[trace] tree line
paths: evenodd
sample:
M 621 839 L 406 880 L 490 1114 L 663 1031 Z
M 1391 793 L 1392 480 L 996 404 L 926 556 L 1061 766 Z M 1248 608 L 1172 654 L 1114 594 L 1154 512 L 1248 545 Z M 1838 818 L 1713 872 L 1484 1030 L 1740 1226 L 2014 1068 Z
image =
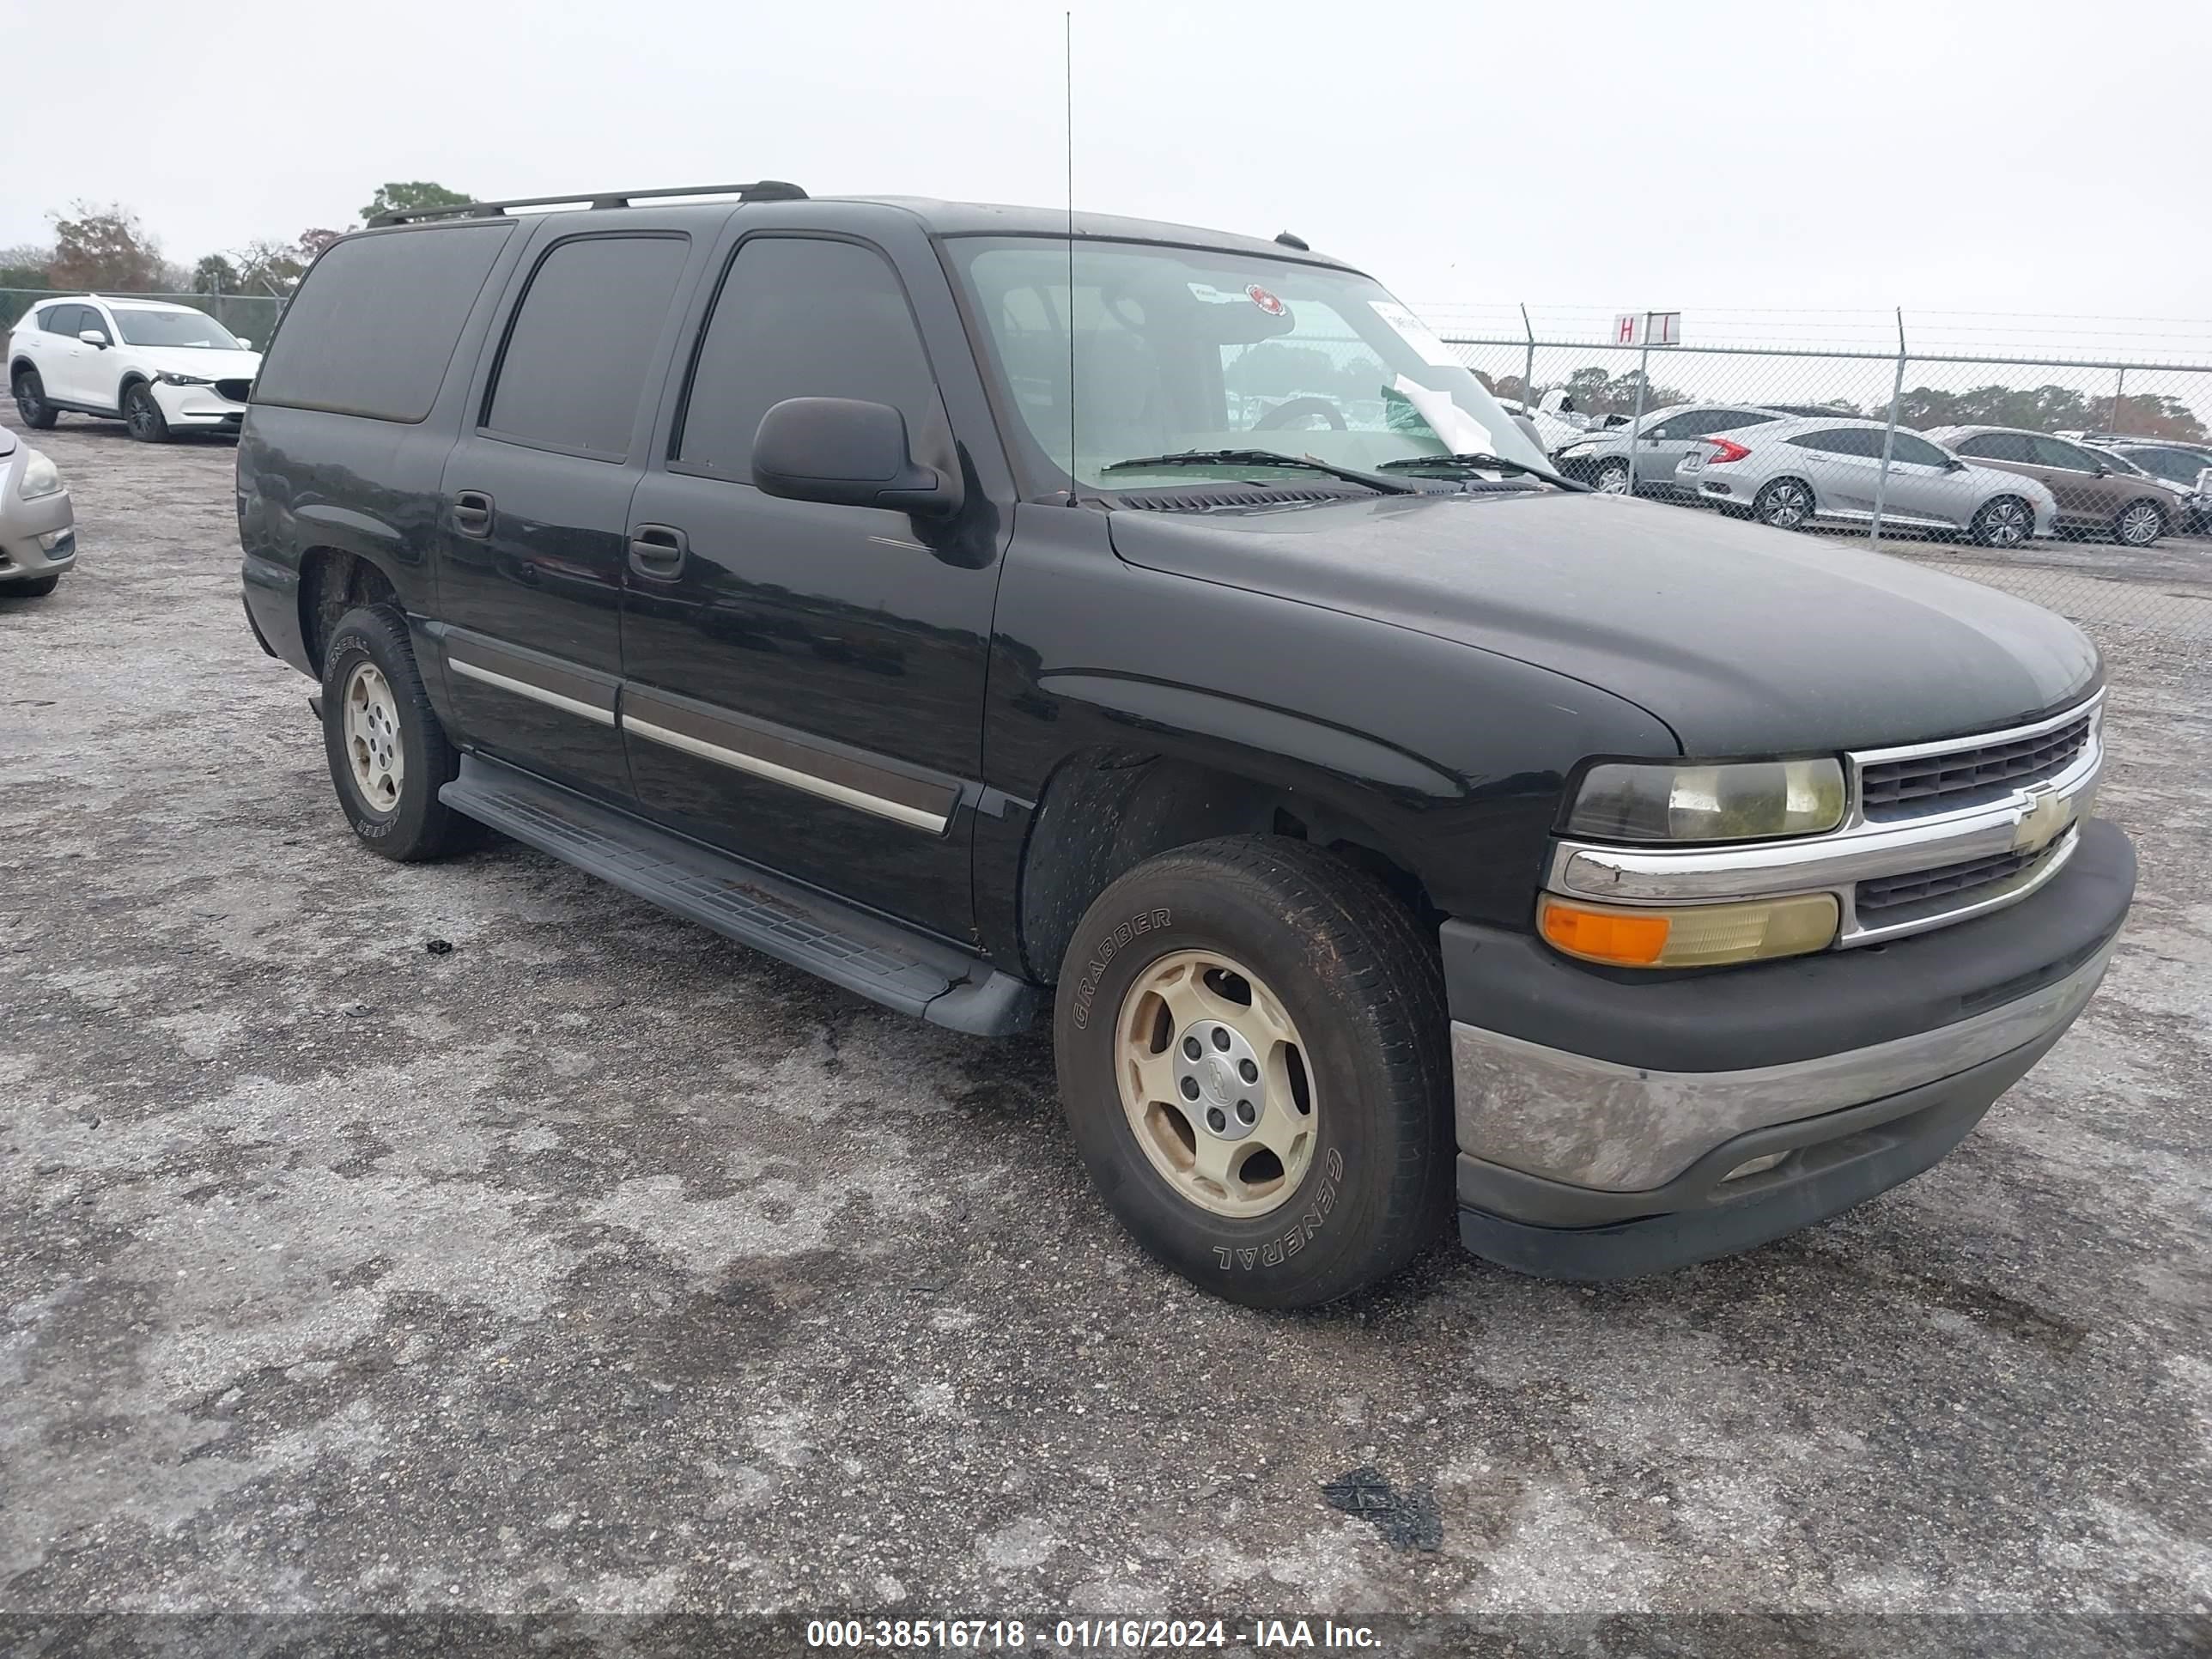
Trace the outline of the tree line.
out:
M 349 229 L 311 226 L 292 239 L 260 238 L 237 248 L 208 252 L 188 264 L 170 259 L 135 211 L 118 203 L 104 206 L 80 201 L 65 212 L 51 211 L 52 240 L 0 250 L 0 289 L 87 292 L 246 295 L 287 299 L 317 254 Z M 475 198 L 432 181 L 385 182 L 358 213 L 363 224 L 382 213 L 465 204 Z

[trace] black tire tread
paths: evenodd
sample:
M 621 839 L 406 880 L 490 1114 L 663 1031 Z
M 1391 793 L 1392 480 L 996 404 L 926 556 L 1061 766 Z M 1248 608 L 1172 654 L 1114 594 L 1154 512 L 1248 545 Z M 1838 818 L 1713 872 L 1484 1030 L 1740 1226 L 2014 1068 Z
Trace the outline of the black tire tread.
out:
M 1161 854 L 1123 875 L 1100 895 L 1091 911 L 1111 914 L 1141 907 L 1129 894 L 1158 880 L 1180 878 L 1239 886 L 1301 936 L 1327 944 L 1335 959 L 1334 973 L 1355 995 L 1370 1045 L 1390 1082 L 1383 1092 L 1418 1118 L 1414 1133 L 1403 1135 L 1370 1243 L 1356 1269 L 1290 1301 L 1255 1300 L 1256 1305 L 1304 1307 L 1333 1300 L 1396 1273 L 1434 1238 L 1449 1211 L 1454 1172 L 1449 1028 L 1440 961 L 1435 942 L 1403 903 L 1369 872 L 1322 848 L 1285 837 L 1249 836 L 1215 838 Z M 1071 948 L 1072 957 L 1090 936 L 1088 916 Z
M 484 839 L 483 827 L 447 805 L 435 792 L 459 773 L 459 752 L 447 738 L 430 702 L 413 651 L 404 616 L 395 604 L 381 603 L 348 610 L 331 630 L 324 660 L 323 691 L 326 749 L 334 785 L 360 839 L 374 852 L 399 862 L 428 861 L 470 849 Z M 349 783 L 343 775 L 334 732 L 342 716 L 343 687 L 335 669 L 349 634 L 375 643 L 369 653 L 386 674 L 397 698 L 417 714 L 417 732 L 409 734 L 408 770 L 410 787 L 419 779 L 428 781 L 430 793 L 421 803 L 419 827 L 396 838 L 373 838 L 362 831 L 351 806 Z
M 37 430 L 51 430 L 58 424 L 59 410 L 43 398 L 43 379 L 36 370 L 27 368 L 15 377 L 11 390 L 17 402 L 19 416 L 28 427 Z M 27 398 L 24 388 L 27 385 L 36 386 L 37 391 Z M 36 412 L 24 407 L 26 401 L 37 404 Z

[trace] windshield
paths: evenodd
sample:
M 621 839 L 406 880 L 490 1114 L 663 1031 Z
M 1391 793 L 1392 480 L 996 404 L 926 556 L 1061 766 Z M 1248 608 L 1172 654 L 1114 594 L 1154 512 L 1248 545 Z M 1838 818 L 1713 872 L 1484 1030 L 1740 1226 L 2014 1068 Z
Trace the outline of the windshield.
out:
M 114 307 L 115 321 L 125 342 L 137 346 L 239 349 L 240 343 L 221 324 L 204 313 L 189 310 L 162 311 Z
M 1353 273 L 1259 256 L 1129 243 L 1079 242 L 1073 252 L 1073 342 L 1070 338 L 1070 250 L 1063 240 L 961 238 L 952 243 L 1008 394 L 1036 454 L 1091 488 L 1149 488 L 1208 474 L 1270 476 L 1264 460 L 1222 461 L 1203 468 L 1110 469 L 1118 462 L 1194 451 L 1266 451 L 1362 470 L 1419 456 L 1485 453 L 1548 471 L 1547 459 L 1454 354 L 1376 283 Z

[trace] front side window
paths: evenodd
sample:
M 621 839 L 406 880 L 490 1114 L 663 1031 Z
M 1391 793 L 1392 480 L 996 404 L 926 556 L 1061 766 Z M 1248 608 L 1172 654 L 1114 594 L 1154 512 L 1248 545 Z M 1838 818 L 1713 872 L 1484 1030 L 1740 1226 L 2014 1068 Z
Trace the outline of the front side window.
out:
M 2086 472 L 2094 472 L 2100 463 L 2087 452 L 2057 440 L 2037 436 L 2028 440 L 2032 459 L 2035 464 L 2048 467 Z
M 1115 463 L 1194 451 L 1252 450 L 1364 469 L 1424 456 L 1480 453 L 1546 468 L 1547 459 L 1454 354 L 1374 281 L 1353 272 L 1240 252 L 1084 240 L 1072 252 L 1063 240 L 959 238 L 951 242 L 1006 401 L 1018 419 L 1033 461 L 1093 488 L 1149 488 L 1204 476 L 1188 468 L 1116 468 Z M 1268 471 L 1263 464 L 1227 463 L 1218 470 L 1230 477 Z
M 605 460 L 626 459 L 647 377 L 689 252 L 688 238 L 668 236 L 585 236 L 557 244 L 539 262 L 510 326 L 483 424 L 493 435 Z
M 189 310 L 155 310 L 118 306 L 114 307 L 115 325 L 124 343 L 140 347 L 240 349 L 238 341 L 218 321 L 204 313 Z
M 889 404 L 905 417 L 910 447 L 918 443 L 924 428 L 941 422 L 936 384 L 902 287 L 883 255 L 860 244 L 812 238 L 765 236 L 746 240 L 732 263 L 700 344 L 674 459 L 684 469 L 750 483 L 753 441 L 763 416 L 777 403 L 799 397 L 831 397 Z
M 1926 441 L 1899 432 L 1893 436 L 1892 452 L 1892 461 L 1940 468 L 1948 466 L 1949 459 L 1942 450 Z

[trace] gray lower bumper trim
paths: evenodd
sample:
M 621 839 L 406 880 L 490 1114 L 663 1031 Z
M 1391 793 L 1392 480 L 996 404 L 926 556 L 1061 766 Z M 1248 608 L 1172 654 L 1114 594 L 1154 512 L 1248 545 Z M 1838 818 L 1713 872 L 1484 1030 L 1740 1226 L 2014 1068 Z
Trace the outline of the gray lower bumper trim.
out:
M 1714 1146 L 1752 1129 L 1814 1116 L 1901 1092 L 1972 1068 L 2065 1028 L 2085 1006 L 2103 976 L 2113 948 L 2109 945 L 2066 978 L 1969 1018 L 1878 1044 L 1784 1064 L 1726 1072 L 1663 1072 L 1641 1069 L 1554 1048 L 1456 1021 L 1452 1027 L 1457 1139 L 1462 1152 L 1484 1161 L 1575 1185 L 1614 1191 L 1649 1190 L 1673 1179 Z

